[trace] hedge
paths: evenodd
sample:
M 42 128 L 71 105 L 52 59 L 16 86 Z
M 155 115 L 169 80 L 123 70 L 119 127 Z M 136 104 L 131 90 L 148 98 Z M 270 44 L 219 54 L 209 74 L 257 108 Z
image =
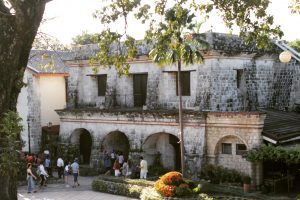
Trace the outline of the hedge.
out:
M 144 186 L 132 185 L 133 184 L 120 183 L 102 180 L 94 180 L 92 183 L 92 189 L 95 191 L 103 192 L 113 194 L 131 197 L 135 198 L 139 198 Z
M 153 187 L 154 183 L 155 182 L 142 180 L 123 179 L 112 177 L 106 177 L 102 176 L 101 178 L 105 179 L 106 180 L 97 179 L 99 180 L 94 180 L 92 184 L 92 189 L 95 191 L 103 192 L 118 195 L 126 196 L 134 198 L 138 198 L 142 200 L 178 200 L 176 199 L 184 200 L 182 199 L 191 200 L 208 200 L 213 199 L 204 194 L 200 194 L 200 195 L 196 197 L 186 198 L 165 198 L 158 194 Z

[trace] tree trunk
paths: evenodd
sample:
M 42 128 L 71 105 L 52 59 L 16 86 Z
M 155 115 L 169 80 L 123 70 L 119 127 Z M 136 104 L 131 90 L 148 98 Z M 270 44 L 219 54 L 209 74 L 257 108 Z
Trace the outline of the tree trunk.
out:
M 0 121 L 5 113 L 10 110 L 12 111 L 16 111 L 17 99 L 21 89 L 24 86 L 23 81 L 23 77 L 27 64 L 30 51 L 44 12 L 46 0 L 8 0 L 13 8 L 14 12 L 12 15 L 5 4 L 0 0 L 0 92 Z M 8 169 L 4 174 L 0 174 L 0 194 L 1 200 L 17 200 L 17 191 L 16 178 Z M 6 146 L 1 139 L 6 135 L 0 132 L 0 147 Z M 23 174 L 27 172 L 19 172 Z
M 184 133 L 183 122 L 182 100 L 182 94 L 181 71 L 181 60 L 179 59 L 177 63 L 178 69 L 178 87 L 179 105 L 179 120 L 180 138 L 180 143 L 181 161 L 181 172 L 184 177 L 185 177 L 185 169 L 184 152 Z

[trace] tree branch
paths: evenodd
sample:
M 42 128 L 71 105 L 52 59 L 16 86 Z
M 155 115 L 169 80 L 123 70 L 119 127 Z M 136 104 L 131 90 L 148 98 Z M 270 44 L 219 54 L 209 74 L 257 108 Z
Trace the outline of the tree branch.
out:
M 6 6 L 5 5 L 3 0 L 0 0 L 0 15 L 11 15 L 10 12 L 9 8 Z

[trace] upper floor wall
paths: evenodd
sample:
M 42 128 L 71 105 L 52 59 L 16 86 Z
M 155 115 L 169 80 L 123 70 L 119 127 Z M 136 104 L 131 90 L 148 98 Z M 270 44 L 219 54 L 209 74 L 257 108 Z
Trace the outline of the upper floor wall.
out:
M 206 55 L 204 64 L 197 64 L 183 67 L 182 71 L 183 109 L 201 109 L 217 111 L 233 111 L 256 110 L 260 107 L 271 107 L 281 109 L 293 109 L 297 100 L 297 92 L 299 89 L 299 65 L 287 65 L 281 64 L 275 61 L 275 57 L 269 56 L 255 57 L 250 54 L 241 54 L 234 56 L 226 56 L 215 53 L 211 53 Z M 68 107 L 116 108 L 129 108 L 147 106 L 148 109 L 163 108 L 171 109 L 177 108 L 179 99 L 177 93 L 177 66 L 168 66 L 161 68 L 157 66 L 149 60 L 143 59 L 132 63 L 128 76 L 119 76 L 114 68 L 105 69 L 97 67 L 97 73 L 94 73 L 94 67 L 89 66 L 87 60 L 75 60 L 65 62 L 69 67 L 70 76 L 68 80 Z

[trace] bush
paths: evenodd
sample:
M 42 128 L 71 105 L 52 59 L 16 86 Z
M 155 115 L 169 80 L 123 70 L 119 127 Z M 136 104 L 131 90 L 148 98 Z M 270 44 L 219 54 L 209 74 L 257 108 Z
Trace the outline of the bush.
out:
M 242 182 L 242 180 L 243 174 L 233 169 L 222 168 L 224 167 L 209 164 L 204 166 L 201 172 L 201 177 L 208 180 L 211 180 L 212 183 L 216 183 L 216 184 L 224 182 L 231 183 L 236 183 L 241 184 Z
M 193 193 L 191 187 L 190 189 L 189 184 L 184 181 L 181 173 L 173 171 L 174 172 L 171 172 L 167 173 L 160 178 L 155 184 L 155 188 L 158 193 L 165 197 L 183 196 L 187 196 L 192 194 Z
M 243 179 L 243 183 L 246 184 L 250 184 L 251 182 L 251 178 L 248 176 L 244 176 Z
M 141 186 L 128 184 L 111 182 L 107 181 L 99 180 L 94 180 L 92 183 L 92 189 L 95 191 L 103 192 L 113 194 L 126 196 L 135 198 L 139 198 L 140 195 L 144 187 Z

